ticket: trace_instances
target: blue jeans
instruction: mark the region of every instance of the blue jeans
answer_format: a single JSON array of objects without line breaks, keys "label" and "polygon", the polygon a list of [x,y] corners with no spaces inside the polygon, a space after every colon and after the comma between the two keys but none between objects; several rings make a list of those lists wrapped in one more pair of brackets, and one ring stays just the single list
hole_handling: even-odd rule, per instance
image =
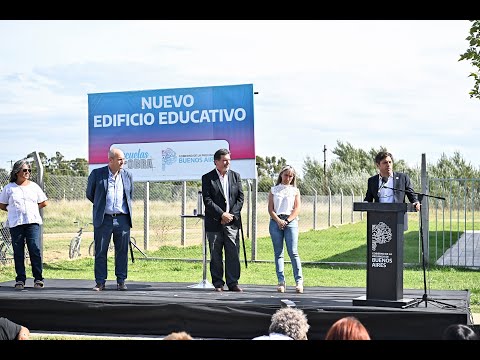
[{"label": "blue jeans", "polygon": [[12,241],[12,245],[14,254],[14,262],[16,274],[16,281],[26,282],[25,255],[25,243],[28,249],[34,280],[44,280],[42,273],[43,267],[40,248],[40,225],[36,223],[20,225],[10,228],[10,233]]},{"label": "blue jeans", "polygon": [[283,230],[279,228],[277,223],[272,219],[270,219],[269,230],[272,241],[274,251],[276,271],[278,283],[285,283],[284,268],[284,240],[286,245],[287,251],[290,258],[293,270],[293,273],[296,284],[303,284],[302,266],[298,251],[298,219],[291,221]]},{"label": "blue jeans", "polygon": [[113,239],[115,251],[115,272],[117,283],[123,283],[127,277],[128,263],[128,253],[130,237],[130,227],[128,215],[114,217],[105,215],[102,225],[98,227],[94,228],[94,235],[95,257],[94,270],[95,280],[97,284],[105,284],[108,275],[107,262],[107,254],[110,241],[113,234]]}]

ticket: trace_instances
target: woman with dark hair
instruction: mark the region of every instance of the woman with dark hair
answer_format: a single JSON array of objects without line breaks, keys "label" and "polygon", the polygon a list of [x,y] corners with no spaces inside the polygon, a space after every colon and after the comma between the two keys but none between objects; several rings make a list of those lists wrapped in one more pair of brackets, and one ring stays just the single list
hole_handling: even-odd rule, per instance
[{"label": "woman with dark hair", "polygon": [[331,326],[326,335],[325,340],[371,340],[370,336],[367,330],[363,324],[356,318],[352,316],[348,316],[338,320]]},{"label": "woman with dark hair", "polygon": [[16,275],[16,279],[15,288],[20,290],[24,289],[26,280],[25,257],[25,244],[27,245],[34,279],[34,288],[44,288],[44,279],[42,274],[43,268],[40,247],[40,227],[43,222],[39,210],[47,205],[47,197],[39,185],[30,180],[31,172],[30,166],[26,159],[22,159],[15,163],[10,174],[10,182],[5,186],[0,194],[0,209],[8,212],[7,221],[11,236],[14,255],[14,260]]}]

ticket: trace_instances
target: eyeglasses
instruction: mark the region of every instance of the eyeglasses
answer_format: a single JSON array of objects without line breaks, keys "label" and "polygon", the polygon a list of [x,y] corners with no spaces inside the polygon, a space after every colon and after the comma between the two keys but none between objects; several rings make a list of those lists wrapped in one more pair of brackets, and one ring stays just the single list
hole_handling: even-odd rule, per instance
[{"label": "eyeglasses", "polygon": [[33,171],[30,169],[23,169],[21,170],[25,173],[27,172],[31,173]]}]

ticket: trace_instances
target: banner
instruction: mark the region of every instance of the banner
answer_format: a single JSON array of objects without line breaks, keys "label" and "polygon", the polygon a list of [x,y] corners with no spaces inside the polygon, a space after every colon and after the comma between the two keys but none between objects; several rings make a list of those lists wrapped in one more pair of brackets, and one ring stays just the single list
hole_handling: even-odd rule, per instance
[{"label": "banner", "polygon": [[113,146],[120,148],[125,154],[126,166],[133,174],[135,181],[162,181],[199,180],[203,174],[214,168],[213,155],[216,150],[227,147],[231,152],[231,169],[239,172],[243,179],[252,179],[256,177],[254,135],[253,84],[224,86],[103,93],[88,94],[89,130],[89,170],[108,164],[108,150]]}]

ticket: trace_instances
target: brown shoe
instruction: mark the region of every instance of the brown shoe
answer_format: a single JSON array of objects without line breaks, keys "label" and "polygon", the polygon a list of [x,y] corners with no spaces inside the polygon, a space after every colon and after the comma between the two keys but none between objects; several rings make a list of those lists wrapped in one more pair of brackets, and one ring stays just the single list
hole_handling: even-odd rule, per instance
[{"label": "brown shoe", "polygon": [[101,284],[97,283],[95,286],[95,287],[92,288],[92,290],[97,291],[103,291],[105,288],[105,284]]},{"label": "brown shoe", "polygon": [[224,291],[223,287],[219,287],[214,289],[216,290],[214,291],[219,292],[223,292]]},{"label": "brown shoe", "polygon": [[237,285],[234,286],[229,289],[229,291],[239,292],[243,292],[243,289],[242,289]]}]

